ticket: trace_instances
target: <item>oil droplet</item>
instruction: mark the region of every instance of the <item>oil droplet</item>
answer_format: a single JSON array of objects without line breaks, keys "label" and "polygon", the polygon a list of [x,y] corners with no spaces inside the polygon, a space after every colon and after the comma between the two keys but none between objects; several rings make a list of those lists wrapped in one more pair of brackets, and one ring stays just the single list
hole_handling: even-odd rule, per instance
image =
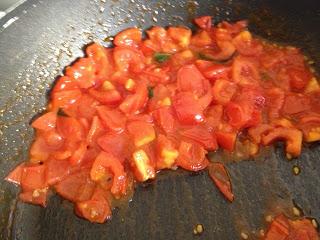
[{"label": "oil droplet", "polygon": [[202,224],[198,224],[194,227],[193,231],[194,235],[199,235],[203,233],[204,229],[204,228]]},{"label": "oil droplet", "polygon": [[247,234],[243,232],[241,232],[241,238],[244,239],[248,239],[249,238],[248,234]]},{"label": "oil droplet", "polygon": [[294,165],[292,170],[294,175],[299,175],[301,171],[299,167],[295,165],[295,167]]}]

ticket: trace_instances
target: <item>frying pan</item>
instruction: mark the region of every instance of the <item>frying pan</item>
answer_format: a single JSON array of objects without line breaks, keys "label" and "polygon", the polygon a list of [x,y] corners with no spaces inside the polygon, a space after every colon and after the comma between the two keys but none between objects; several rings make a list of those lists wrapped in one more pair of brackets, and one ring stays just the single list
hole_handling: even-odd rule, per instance
[{"label": "frying pan", "polygon": [[[213,15],[214,21],[248,19],[250,23],[249,28],[256,34],[271,40],[300,47],[306,55],[315,61],[314,68],[320,69],[320,4],[318,0],[290,1],[230,0],[195,1],[107,0],[28,0],[0,20],[0,179],[4,178],[8,172],[23,160],[27,159],[28,147],[32,139],[33,132],[29,124],[30,119],[42,110],[46,102],[46,94],[55,78],[69,64],[82,54],[83,45],[96,40],[106,46],[110,44],[106,38],[125,28],[136,25],[144,29],[156,24],[163,25],[185,25],[192,26],[191,19],[196,16],[205,15]],[[304,148],[302,155],[297,159],[290,161],[285,160],[282,146],[277,146],[254,161],[250,160],[227,164],[233,183],[233,188],[236,198],[234,204],[227,203],[209,179],[206,172],[195,174],[182,171],[172,172],[162,172],[154,182],[137,188],[132,202],[123,205],[114,211],[112,220],[104,224],[93,224],[75,216],[71,204],[55,195],[51,196],[47,208],[42,208],[17,201],[18,188],[0,180],[0,239],[38,240],[45,239],[194,239],[193,229],[196,224],[202,224],[205,230],[199,237],[203,239],[240,239],[240,232],[248,233],[250,239],[256,239],[256,234],[266,226],[265,216],[283,211],[289,214],[294,205],[301,208],[306,216],[320,219],[320,147],[318,143]],[[295,165],[299,165],[301,172],[298,176],[294,176],[291,169]]]}]

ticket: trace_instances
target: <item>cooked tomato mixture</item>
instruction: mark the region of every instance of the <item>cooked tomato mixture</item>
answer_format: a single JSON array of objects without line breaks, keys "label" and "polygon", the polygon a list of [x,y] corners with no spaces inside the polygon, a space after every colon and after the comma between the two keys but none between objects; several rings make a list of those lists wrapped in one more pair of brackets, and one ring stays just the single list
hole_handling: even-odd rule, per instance
[{"label": "cooked tomato mixture", "polygon": [[265,240],[318,240],[319,236],[313,225],[310,220],[305,218],[296,220],[292,220],[288,219],[285,215],[281,214],[274,218],[270,225],[268,230],[265,235],[262,239]]},{"label": "cooked tomato mixture", "polygon": [[74,203],[76,214],[93,222],[102,223],[109,219],[115,202],[127,197],[133,190],[136,183],[154,179],[160,170],[182,168],[189,171],[208,169],[214,183],[229,201],[234,200],[230,178],[223,163],[209,161],[206,153],[218,151],[234,152],[236,144],[241,144],[250,157],[258,154],[260,148],[276,141],[284,141],[287,158],[299,157],[301,150],[302,142],[312,142],[320,140],[320,87],[299,49],[274,45],[251,35],[244,20],[234,23],[223,22],[213,27],[209,15],[195,19],[198,30],[194,32],[185,27],[153,27],[145,32],[147,36],[144,40],[138,27],[126,29],[115,36],[112,47],[107,48],[95,43],[86,47],[86,55],[65,69],[65,74],[58,78],[52,89],[46,112],[32,123],[35,133],[35,138],[30,149],[29,161],[21,164],[8,175],[7,180],[20,185],[22,190],[19,197],[22,201],[45,206],[48,193],[51,188],[64,198]]}]

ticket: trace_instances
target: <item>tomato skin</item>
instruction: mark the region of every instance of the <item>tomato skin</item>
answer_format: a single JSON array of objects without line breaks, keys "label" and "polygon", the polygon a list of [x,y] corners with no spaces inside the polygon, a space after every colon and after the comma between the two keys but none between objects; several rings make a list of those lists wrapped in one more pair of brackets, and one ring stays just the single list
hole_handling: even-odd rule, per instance
[{"label": "tomato skin", "polygon": [[98,114],[102,122],[102,124],[111,130],[115,131],[116,132],[121,132],[125,129],[126,119],[123,113],[116,109],[110,110],[107,107],[103,106],[98,106],[97,109]]},{"label": "tomato skin", "polygon": [[179,148],[179,156],[176,163],[180,167],[181,167],[186,170],[191,171],[199,171],[205,169],[209,164],[209,162],[205,156],[207,152],[206,151],[201,145],[197,143],[193,143],[182,141],[181,142]]},{"label": "tomato skin", "polygon": [[286,240],[289,235],[289,223],[287,219],[282,215],[280,215],[275,218],[270,226],[264,239],[267,240]]},{"label": "tomato skin", "polygon": [[114,45],[119,46],[127,46],[136,47],[141,43],[142,39],[142,35],[141,31],[137,28],[129,28],[121,32],[116,35],[114,41],[113,40]]},{"label": "tomato skin", "polygon": [[177,83],[179,91],[184,92],[191,92],[198,96],[199,96],[203,95],[204,91],[204,77],[194,64],[189,64],[191,65],[185,65],[178,70],[177,75]]},{"label": "tomato skin", "polygon": [[231,58],[235,52],[236,49],[235,48],[233,44],[229,41],[217,41],[217,44],[219,48],[219,51],[214,50],[210,49],[206,49],[202,51],[202,54],[206,55],[209,58],[215,61],[225,61]]},{"label": "tomato skin", "polygon": [[33,120],[32,127],[34,128],[42,130],[47,131],[54,129],[56,125],[57,114],[54,112],[48,112],[37,118],[34,122]]},{"label": "tomato skin", "polygon": [[174,131],[175,130],[175,126],[176,124],[175,119],[173,115],[173,112],[171,107],[162,107],[152,112],[152,114],[156,122],[161,128],[164,132],[169,133]]},{"label": "tomato skin", "polygon": [[232,187],[230,177],[227,170],[223,164],[222,163],[214,162],[210,164],[208,168],[209,170],[209,175],[213,181],[220,191],[228,201],[233,202],[234,198],[234,195],[232,191]]},{"label": "tomato skin", "polygon": [[196,18],[195,17],[194,21],[198,27],[200,27],[202,29],[210,29],[212,24],[212,21],[211,16],[204,16]]},{"label": "tomato skin", "polygon": [[72,165],[79,165],[82,161],[87,150],[87,146],[86,142],[81,142],[78,147],[73,153],[71,157],[70,156],[69,160]]},{"label": "tomato skin", "polygon": [[233,132],[217,131],[215,133],[218,145],[224,149],[230,152],[234,151],[235,145],[237,134]]},{"label": "tomato skin", "polygon": [[109,153],[102,151],[101,152],[94,161],[94,163],[91,169],[90,173],[91,179],[95,181],[99,181],[101,179],[105,176],[105,171],[110,171],[113,175],[113,184],[112,182],[111,192],[114,196],[118,197],[122,195],[125,195],[127,190],[127,176],[124,170],[123,166],[121,162],[123,162],[116,157],[110,153]]},{"label": "tomato skin", "polygon": [[228,103],[231,100],[237,89],[236,84],[235,84],[232,82],[223,79],[219,79],[217,80],[216,80],[212,88],[212,92],[213,98],[214,99],[216,103],[224,105]]},{"label": "tomato skin", "polygon": [[216,150],[218,148],[216,140],[214,134],[209,132],[205,127],[201,126],[194,126],[194,127],[183,130],[182,130],[179,132],[182,136],[187,138],[200,144],[206,149],[212,151]]},{"label": "tomato skin", "polygon": [[186,92],[184,93],[179,93],[174,97],[173,102],[173,106],[178,119],[181,123],[186,124],[195,124],[203,122],[204,120],[203,110],[201,106],[197,101],[196,97],[191,93]]}]

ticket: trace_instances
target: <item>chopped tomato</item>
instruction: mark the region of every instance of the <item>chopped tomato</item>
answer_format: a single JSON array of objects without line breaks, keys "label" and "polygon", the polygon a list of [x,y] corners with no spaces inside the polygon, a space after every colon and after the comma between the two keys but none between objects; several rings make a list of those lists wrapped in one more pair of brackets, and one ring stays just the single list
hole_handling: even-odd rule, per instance
[{"label": "chopped tomato", "polygon": [[[134,182],[145,182],[155,178],[158,170],[182,168],[191,171],[199,171],[208,167],[212,179],[228,200],[233,201],[230,178],[224,166],[218,162],[210,164],[206,156],[207,151],[215,151],[220,147],[224,155],[228,150],[232,158],[242,159],[257,155],[260,148],[276,141],[284,141],[288,158],[297,157],[301,152],[302,143],[320,141],[320,86],[314,73],[300,50],[294,47],[283,47],[258,38],[249,32],[246,20],[234,23],[222,22],[213,26],[211,16],[203,16],[194,20],[199,27],[194,33],[187,27],[179,26],[167,28],[156,26],[146,31],[146,36],[136,27],[128,28],[115,35],[112,47],[105,47],[96,43],[88,45],[85,50],[85,56],[79,58],[65,70],[65,75],[58,77],[51,92],[46,112],[31,123],[35,131],[35,137],[29,151],[29,162],[20,165],[7,176],[6,180],[21,185],[20,200],[44,206],[50,189],[55,188],[56,192],[73,203],[78,215],[93,222],[102,223],[111,217],[111,209],[118,206],[118,198],[130,199]],[[312,232],[305,221],[292,221],[287,218],[288,232],[281,226],[267,233],[268,239],[282,239],[284,231],[285,239],[312,239]]]},{"label": "chopped tomato", "polygon": [[157,139],[157,158],[156,165],[157,169],[159,169],[172,168],[175,163],[176,160],[179,155],[179,153],[175,146],[174,142],[165,136],[161,134],[160,134]]},{"label": "chopped tomato", "polygon": [[74,63],[71,67],[66,68],[66,76],[67,76],[73,79],[77,83],[80,88],[86,89],[91,87],[95,85],[96,84],[95,71],[96,71],[95,67],[92,62],[91,59],[87,58],[80,58],[79,60]]},{"label": "chopped tomato", "polygon": [[89,94],[98,101],[103,104],[114,104],[119,103],[122,99],[122,97],[119,91],[112,89],[114,90],[100,91],[92,88],[90,89],[89,90]]},{"label": "chopped tomato", "polygon": [[200,144],[196,143],[181,141],[179,148],[179,156],[177,160],[177,165],[187,170],[192,171],[199,171],[204,169],[208,166],[209,162],[206,157],[207,152]]},{"label": "chopped tomato", "polygon": [[147,86],[144,84],[139,84],[136,89],[136,91],[134,94],[128,95],[120,105],[119,108],[123,113],[130,114],[136,114],[146,105],[148,98],[148,93]]},{"label": "chopped tomato", "polygon": [[236,84],[235,84],[232,82],[223,79],[219,79],[217,80],[216,80],[213,86],[212,91],[213,99],[214,99],[216,103],[224,105],[228,103],[231,100],[237,89]]},{"label": "chopped tomato", "polygon": [[175,110],[178,119],[181,123],[186,124],[196,124],[204,121],[204,119],[203,110],[201,106],[197,101],[196,97],[191,93],[186,92],[184,93],[178,93],[175,97],[173,102],[173,106]]},{"label": "chopped tomato", "polygon": [[251,116],[252,112],[250,110],[248,113],[247,109],[240,105],[240,104],[232,102],[230,102],[226,105],[225,109],[225,113],[228,118],[228,123],[232,126],[239,129],[245,126],[247,123],[251,118]]},{"label": "chopped tomato", "polygon": [[290,84],[293,89],[298,90],[303,90],[311,79],[312,77],[310,72],[304,68],[290,68],[288,71],[288,73],[290,77]]},{"label": "chopped tomato", "polygon": [[152,112],[152,114],[155,119],[155,120],[159,127],[161,127],[162,130],[167,133],[173,132],[175,129],[175,124],[176,126],[174,115],[173,117],[173,112],[171,107],[162,107]]},{"label": "chopped tomato", "polygon": [[131,48],[123,47],[115,47],[113,52],[115,65],[118,71],[123,72],[127,72],[130,70],[134,72],[134,73],[138,73],[142,71],[145,66],[143,62],[143,57],[141,53]]},{"label": "chopped tomato", "polygon": [[209,130],[202,126],[195,126],[191,128],[190,128],[180,131],[180,133],[182,136],[187,138],[200,144],[206,149],[212,151],[217,149],[217,143],[214,134],[208,131]]},{"label": "chopped tomato", "polygon": [[135,176],[137,180],[142,182],[155,178],[156,172],[155,174],[155,170],[151,163],[150,157],[148,155],[145,150],[140,149],[133,152],[132,157],[132,161],[133,169]]},{"label": "chopped tomato", "polygon": [[61,181],[71,173],[72,169],[71,164],[69,161],[65,160],[57,160],[52,158],[46,162],[46,180],[49,185],[54,185],[59,182]]},{"label": "chopped tomato", "polygon": [[56,190],[60,195],[68,200],[75,202],[84,201],[89,200],[91,197],[94,191],[95,187],[96,184],[90,179],[90,170],[88,169],[83,169],[79,171],[72,174],[71,174],[55,185],[54,186]]},{"label": "chopped tomato", "polygon": [[153,141],[155,138],[156,137],[154,128],[153,128],[152,124],[141,121],[134,121],[129,123],[128,123],[127,127],[128,131],[133,137],[134,143],[136,147],[140,147]]},{"label": "chopped tomato", "polygon": [[102,189],[98,188],[96,188],[91,198],[91,199],[79,202],[76,205],[76,211],[77,215],[86,219],[90,221],[90,222],[103,223],[107,220],[111,218],[111,210],[106,194]]},{"label": "chopped tomato", "polygon": [[124,130],[126,122],[126,119],[123,113],[116,109],[110,110],[104,106],[99,106],[97,109],[98,114],[101,120],[102,120],[102,124],[103,124],[108,128],[112,130],[117,132],[121,132]]},{"label": "chopped tomato", "polygon": [[276,216],[269,227],[269,228],[263,239],[268,240],[318,240],[319,238],[318,234],[316,230],[312,224],[310,220],[306,219],[291,220],[282,214],[281,214],[277,216]]},{"label": "chopped tomato", "polygon": [[98,138],[97,141],[98,145],[106,152],[108,152],[119,158],[119,160],[124,160],[125,157],[128,157],[129,145],[129,138],[125,132],[121,132],[123,133],[107,133]]},{"label": "chopped tomato", "polygon": [[273,127],[268,124],[260,124],[260,125],[253,127],[249,128],[248,133],[249,135],[255,143],[261,143],[261,139],[262,135],[273,129]]},{"label": "chopped tomato", "polygon": [[57,110],[60,108],[65,108],[69,106],[74,104],[79,101],[82,95],[82,92],[78,89],[74,89],[76,90],[70,90],[55,92],[53,92],[51,96],[52,100],[52,102],[53,110]]},{"label": "chopped tomato", "polygon": [[95,160],[90,173],[91,179],[94,181],[98,181],[102,179],[106,176],[106,171],[110,171],[113,175],[111,191],[112,194],[116,197],[126,194],[127,188],[127,176],[124,170],[124,168],[121,162],[123,162],[113,155],[113,154],[102,151],[97,157]]},{"label": "chopped tomato", "polygon": [[254,59],[252,59],[239,56],[234,59],[234,61],[232,67],[232,77],[233,81],[240,84],[241,85],[256,85],[258,80],[260,80],[260,76],[258,72],[257,67],[253,60]]},{"label": "chopped tomato", "polygon": [[78,89],[79,87],[77,83],[71,78],[67,76],[60,76],[56,81],[53,88],[52,93],[63,91],[72,90]]},{"label": "chopped tomato", "polygon": [[197,59],[196,64],[197,66],[205,77],[212,80],[220,79],[220,78],[224,79],[228,79],[231,71],[231,67],[230,66],[225,64],[221,64],[213,63],[212,61],[198,60]]},{"label": "chopped tomato", "polygon": [[48,112],[43,115],[35,120],[32,124],[32,127],[38,129],[46,131],[51,130],[56,126],[57,113],[55,112]]},{"label": "chopped tomato", "polygon": [[198,26],[202,29],[210,29],[211,27],[212,21],[211,16],[204,16],[196,18],[195,17],[194,21],[197,25]]},{"label": "chopped tomato", "polygon": [[60,135],[64,138],[67,139],[67,138],[71,138],[75,140],[80,140],[84,139],[84,135],[85,135],[83,127],[79,121],[75,118],[71,117],[67,117],[59,116],[57,119],[57,130]]},{"label": "chopped tomato", "polygon": [[279,127],[274,129],[267,134],[262,137],[262,144],[267,145],[274,141],[278,139],[283,140],[286,142],[286,152],[294,157],[295,157],[299,156],[301,152],[302,142],[302,132],[296,129],[281,127]]},{"label": "chopped tomato", "polygon": [[206,57],[215,61],[225,61],[231,58],[235,51],[236,50],[233,44],[229,41],[217,41],[217,44],[219,48],[219,50],[207,49],[203,50],[201,53],[205,55]]},{"label": "chopped tomato", "polygon": [[234,150],[235,146],[235,145],[237,134],[232,132],[218,131],[215,132],[215,133],[218,145],[224,149],[231,152]]},{"label": "chopped tomato", "polygon": [[114,41],[113,40],[114,45],[119,46],[126,46],[137,47],[140,43],[142,40],[142,35],[141,31],[137,28],[129,28],[121,32],[116,35]]},{"label": "chopped tomato", "polygon": [[203,95],[204,91],[204,78],[200,71],[198,70],[196,66],[192,64],[193,65],[186,65],[180,68],[178,72],[177,73],[177,84],[179,91],[184,92],[191,92],[198,96],[199,96]]},{"label": "chopped tomato", "polygon": [[266,105],[268,109],[268,116],[270,120],[278,118],[280,115],[280,111],[282,108],[284,102],[285,96],[284,92],[282,89],[278,88],[273,88],[266,91]]},{"label": "chopped tomato", "polygon": [[9,182],[11,182],[15,184],[20,185],[21,181],[21,178],[24,166],[25,166],[25,163],[22,163],[19,165],[6,176],[5,180]]},{"label": "chopped tomato", "polygon": [[94,116],[92,120],[91,125],[86,138],[86,141],[88,145],[93,144],[98,136],[103,132],[103,127],[101,122],[97,116]]},{"label": "chopped tomato", "polygon": [[32,165],[27,165],[23,167],[21,177],[21,186],[24,192],[25,191],[33,191],[33,190],[46,188],[47,186],[45,175],[46,168],[44,164],[30,164]]},{"label": "chopped tomato", "polygon": [[293,94],[286,96],[282,110],[284,114],[294,114],[306,111],[310,109],[310,99],[306,96],[299,94]]},{"label": "chopped tomato", "polygon": [[220,191],[225,197],[225,198],[231,202],[234,200],[234,195],[232,191],[232,188],[230,178],[226,168],[225,167],[222,163],[214,162],[210,164],[208,168],[209,170],[209,174],[211,178]]},{"label": "chopped tomato", "polygon": [[100,45],[96,43],[93,43],[86,48],[86,52],[89,57],[92,61],[94,66],[95,72],[95,78],[96,84],[102,83],[100,82],[104,80],[105,80],[106,77],[110,75],[113,69],[112,52],[112,51],[107,49]]}]

